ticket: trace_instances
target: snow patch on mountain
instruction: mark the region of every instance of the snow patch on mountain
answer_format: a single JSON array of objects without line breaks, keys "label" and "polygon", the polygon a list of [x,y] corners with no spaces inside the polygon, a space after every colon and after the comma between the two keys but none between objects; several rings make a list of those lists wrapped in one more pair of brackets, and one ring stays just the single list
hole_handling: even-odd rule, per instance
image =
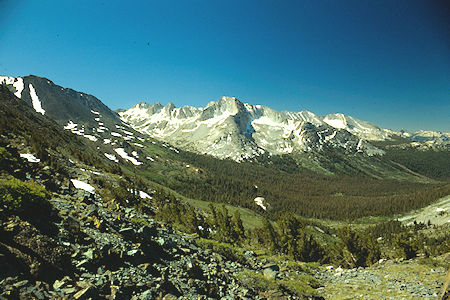
[{"label": "snow patch on mountain", "polygon": [[33,154],[25,153],[27,154],[20,154],[20,157],[24,158],[29,162],[33,163],[37,163],[40,162],[40,159],[36,158]]},{"label": "snow patch on mountain", "polygon": [[21,98],[21,95],[24,88],[24,85],[23,78],[19,77],[12,77],[4,76],[0,76],[0,84],[12,85],[15,89],[14,95],[19,98]]},{"label": "snow patch on mountain", "polygon": [[152,196],[151,196],[147,193],[143,191],[139,191],[139,195],[141,199],[152,199]]},{"label": "snow patch on mountain", "polygon": [[343,114],[336,114],[334,115],[327,115],[323,120],[324,122],[333,127],[339,129],[343,129],[347,128],[347,125],[345,117]]},{"label": "snow patch on mountain", "polygon": [[109,158],[108,159],[117,163],[119,162],[115,155],[107,153],[104,153],[105,157]]},{"label": "snow patch on mountain", "polygon": [[95,192],[95,188],[87,183],[83,182],[79,180],[73,179],[71,179],[71,181],[75,188],[84,190],[90,193],[94,193]]},{"label": "snow patch on mountain", "polygon": [[262,209],[266,211],[267,209],[267,205],[265,199],[266,198],[260,197],[256,197],[254,200],[255,204],[262,208]]},{"label": "snow patch on mountain", "polygon": [[43,115],[45,114],[45,110],[42,108],[42,104],[38,97],[34,88],[32,84],[31,83],[29,84],[30,96],[32,100],[32,105],[36,112],[40,113]]},{"label": "snow patch on mountain", "polygon": [[142,163],[135,158],[130,156],[125,152],[124,148],[117,148],[113,150],[121,157],[126,160],[130,161],[132,164],[137,165],[141,165]]},{"label": "snow patch on mountain", "polygon": [[77,128],[77,124],[75,123],[71,120],[70,119],[65,127],[64,125],[64,129],[66,130],[70,130],[75,129]]}]

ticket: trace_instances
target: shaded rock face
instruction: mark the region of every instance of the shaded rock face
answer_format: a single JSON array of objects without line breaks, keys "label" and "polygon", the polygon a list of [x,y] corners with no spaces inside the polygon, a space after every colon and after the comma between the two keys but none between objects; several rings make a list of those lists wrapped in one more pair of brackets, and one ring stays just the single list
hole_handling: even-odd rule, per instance
[{"label": "shaded rock face", "polygon": [[383,153],[368,143],[361,143],[361,139],[368,140],[383,140],[388,138],[390,133],[370,123],[340,114],[320,117],[306,111],[298,112],[278,112],[268,107],[244,103],[233,97],[223,97],[216,102],[211,102],[204,108],[185,107],[177,108],[171,103],[163,107],[158,103],[153,105],[141,103],[125,111],[119,113],[123,121],[128,123],[137,130],[181,148],[203,154],[207,154],[220,158],[227,158],[238,161],[262,155],[263,153],[274,154],[287,154],[298,152],[320,151],[325,147],[329,146],[351,152],[362,152],[370,155]]}]

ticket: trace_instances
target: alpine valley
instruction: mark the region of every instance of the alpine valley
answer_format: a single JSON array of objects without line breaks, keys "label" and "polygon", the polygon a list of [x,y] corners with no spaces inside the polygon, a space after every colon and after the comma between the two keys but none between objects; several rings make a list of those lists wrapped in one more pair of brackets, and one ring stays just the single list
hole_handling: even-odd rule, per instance
[{"label": "alpine valley", "polygon": [[320,116],[305,110],[299,112],[277,111],[265,106],[248,104],[234,97],[223,97],[202,108],[140,103],[127,110],[113,111],[94,96],[56,85],[48,79],[31,75],[23,77],[0,76],[0,224],[0,299],[354,299],[435,299],[444,288],[445,274],[450,264],[450,133],[429,131],[397,132],[339,113]]}]

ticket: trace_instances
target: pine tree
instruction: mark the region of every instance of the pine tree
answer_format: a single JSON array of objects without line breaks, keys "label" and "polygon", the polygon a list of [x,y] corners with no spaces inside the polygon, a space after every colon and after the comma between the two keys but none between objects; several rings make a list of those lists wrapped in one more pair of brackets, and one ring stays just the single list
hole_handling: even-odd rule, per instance
[{"label": "pine tree", "polygon": [[269,247],[270,251],[274,252],[279,250],[278,237],[278,235],[271,223],[267,218],[264,218],[263,221],[262,233],[261,236],[263,244]]},{"label": "pine tree", "polygon": [[301,229],[302,225],[297,218],[296,218],[291,214],[288,213],[283,215],[280,219],[278,223],[281,231],[280,236],[280,244],[282,252],[283,252],[297,259],[298,257],[298,242],[299,230]]},{"label": "pine tree", "polygon": [[245,240],[245,229],[243,225],[243,223],[240,216],[240,212],[237,210],[235,210],[233,214],[232,223],[232,230],[233,240],[236,241],[242,241],[244,238]]}]

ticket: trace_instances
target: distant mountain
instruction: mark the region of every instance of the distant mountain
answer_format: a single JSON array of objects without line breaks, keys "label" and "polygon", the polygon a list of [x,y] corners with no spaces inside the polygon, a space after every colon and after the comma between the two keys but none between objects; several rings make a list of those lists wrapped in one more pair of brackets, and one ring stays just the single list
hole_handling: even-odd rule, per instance
[{"label": "distant mountain", "polygon": [[176,108],[171,102],[164,107],[159,103],[154,104],[140,103],[126,111],[118,112],[122,119],[136,129],[157,139],[166,141],[181,148],[203,154],[207,154],[220,158],[230,158],[237,161],[267,153],[272,155],[319,151],[328,146],[350,153],[360,152],[368,155],[383,154],[382,150],[378,149],[367,142],[373,140],[377,141],[387,139],[392,133],[367,122],[341,114],[332,114],[322,117],[305,110],[300,112],[276,111],[266,106],[243,103],[234,97],[223,97],[216,102],[210,102],[205,108],[197,108],[190,106]]}]

